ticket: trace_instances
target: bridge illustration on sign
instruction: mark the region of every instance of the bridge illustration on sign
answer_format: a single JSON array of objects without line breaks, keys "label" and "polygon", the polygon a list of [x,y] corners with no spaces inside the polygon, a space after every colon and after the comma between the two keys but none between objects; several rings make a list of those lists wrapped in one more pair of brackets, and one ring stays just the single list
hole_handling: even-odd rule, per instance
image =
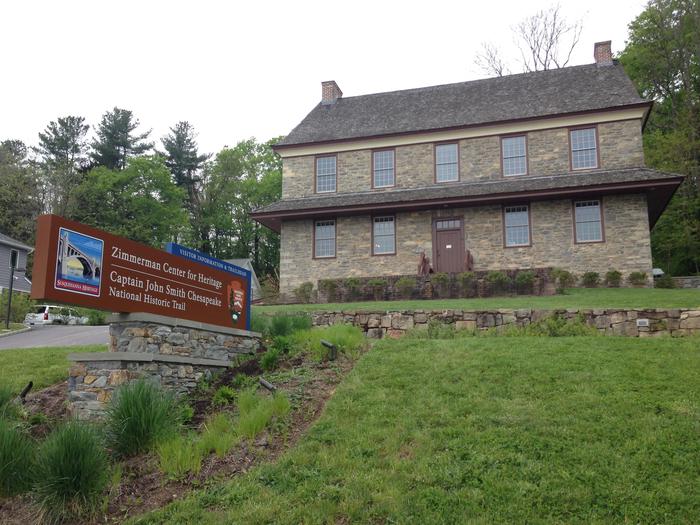
[{"label": "bridge illustration on sign", "polygon": [[68,231],[62,230],[59,239],[58,259],[57,264],[61,275],[67,277],[82,277],[88,280],[99,279],[101,270],[99,261],[93,257],[85,253],[77,246],[70,242]]}]

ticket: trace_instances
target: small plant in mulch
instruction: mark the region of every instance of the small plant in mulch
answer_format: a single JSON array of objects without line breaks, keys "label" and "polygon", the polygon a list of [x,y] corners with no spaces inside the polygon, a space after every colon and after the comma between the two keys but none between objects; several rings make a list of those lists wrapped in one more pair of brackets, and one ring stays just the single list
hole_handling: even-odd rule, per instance
[{"label": "small plant in mulch", "polygon": [[264,371],[271,371],[276,369],[279,363],[280,359],[280,352],[276,349],[272,348],[265,352],[262,356],[260,362],[261,366]]},{"label": "small plant in mulch", "polygon": [[180,480],[191,474],[197,475],[201,469],[203,456],[203,452],[198,443],[192,435],[175,435],[159,443],[157,447],[160,469],[169,479]]},{"label": "small plant in mulch", "polygon": [[635,272],[631,272],[628,277],[628,281],[631,285],[636,286],[643,286],[647,284],[647,274],[644,272],[637,271]]},{"label": "small plant in mulch", "polygon": [[529,293],[533,293],[533,288],[536,276],[534,272],[529,270],[525,270],[527,271],[522,271],[517,274],[514,280],[517,292],[523,294]]},{"label": "small plant in mulch", "polygon": [[671,289],[676,288],[676,284],[671,275],[665,274],[655,280],[654,284],[655,288],[660,288]]},{"label": "small plant in mulch", "polygon": [[616,288],[620,287],[622,280],[622,273],[618,271],[613,269],[606,272],[604,282],[607,287]]},{"label": "small plant in mulch", "polygon": [[237,394],[235,389],[227,385],[221,385],[215,392],[212,397],[211,405],[218,407],[226,406],[232,404],[236,399]]},{"label": "small plant in mulch", "polygon": [[313,293],[313,283],[309,282],[304,282],[298,287],[293,290],[293,293],[297,301],[301,303],[307,304],[312,301]]},{"label": "small plant in mulch", "polygon": [[385,290],[386,290],[387,284],[385,279],[374,278],[369,280],[367,284],[372,291],[373,296],[375,300],[379,300],[383,299]]},{"label": "small plant in mulch", "polygon": [[589,288],[593,288],[597,287],[600,283],[600,277],[598,273],[590,271],[584,273],[581,278],[581,282],[583,286]]},{"label": "small plant in mulch", "polygon": [[219,457],[225,456],[239,441],[239,437],[235,431],[234,422],[229,414],[222,412],[212,416],[205,422],[203,431],[198,444],[200,450],[206,454],[214,453]]},{"label": "small plant in mulch", "polygon": [[395,284],[395,287],[399,294],[401,298],[406,299],[410,299],[416,287],[416,279],[406,276],[405,276],[398,279]]},{"label": "small plant in mulch", "polygon": [[505,273],[498,271],[490,271],[486,276],[485,280],[490,286],[493,292],[498,294],[506,292],[512,281]]}]

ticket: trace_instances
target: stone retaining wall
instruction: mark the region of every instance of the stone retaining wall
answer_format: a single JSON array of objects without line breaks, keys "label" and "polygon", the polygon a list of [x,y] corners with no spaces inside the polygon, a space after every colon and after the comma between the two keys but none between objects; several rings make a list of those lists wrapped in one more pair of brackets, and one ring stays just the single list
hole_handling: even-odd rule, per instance
[{"label": "stone retaining wall", "polygon": [[79,419],[92,419],[100,416],[116,388],[132,379],[147,377],[180,395],[191,392],[202,378],[210,378],[213,372],[222,371],[234,364],[244,355],[256,353],[260,345],[259,334],[250,332],[142,314],[115,316],[111,319],[109,351],[101,353],[71,354],[68,358],[74,362],[69,372],[68,389],[69,411]]},{"label": "stone retaining wall", "polygon": [[635,337],[646,337],[668,335],[678,336],[700,334],[700,309],[570,309],[564,310],[501,309],[485,311],[440,310],[423,310],[384,312],[338,311],[312,313],[313,326],[325,326],[335,324],[350,324],[360,327],[369,338],[399,337],[409,330],[416,328],[427,328],[430,322],[454,324],[456,329],[481,330],[509,325],[524,326],[553,315],[558,315],[568,319],[583,318],[587,324],[594,327],[602,334]]},{"label": "stone retaining wall", "polygon": [[676,288],[686,288],[684,289],[700,288],[700,276],[685,276],[681,277],[672,277],[675,284]]}]

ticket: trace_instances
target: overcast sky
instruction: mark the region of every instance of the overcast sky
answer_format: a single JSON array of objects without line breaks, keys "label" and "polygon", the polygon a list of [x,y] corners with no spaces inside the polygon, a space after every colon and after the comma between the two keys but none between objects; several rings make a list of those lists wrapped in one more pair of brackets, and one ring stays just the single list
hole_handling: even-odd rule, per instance
[{"label": "overcast sky", "polygon": [[[105,111],[116,106],[132,110],[144,129],[152,129],[152,139],[160,139],[177,120],[188,120],[197,128],[201,149],[210,153],[249,137],[265,140],[288,133],[321,99],[320,81],[335,79],[346,96],[464,81],[485,76],[472,62],[483,41],[493,41],[518,68],[511,27],[526,16],[553,4],[549,1],[388,1],[314,2],[302,0],[275,2],[115,0],[19,0],[0,4],[0,48],[3,58],[0,79],[0,140],[14,137],[35,145],[38,134],[49,121],[65,115],[83,115],[93,128]],[[628,25],[643,9],[645,2],[638,0],[561,0],[562,13],[570,20],[582,19],[584,29],[571,65],[592,63],[593,42],[612,39],[613,53],[623,49]]]}]

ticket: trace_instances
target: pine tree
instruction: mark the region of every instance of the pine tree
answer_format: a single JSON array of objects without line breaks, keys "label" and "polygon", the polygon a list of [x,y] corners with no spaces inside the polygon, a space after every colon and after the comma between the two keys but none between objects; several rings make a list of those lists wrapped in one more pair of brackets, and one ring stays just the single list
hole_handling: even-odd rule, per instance
[{"label": "pine tree", "polygon": [[97,137],[91,144],[93,151],[91,155],[94,166],[103,166],[109,169],[121,170],[125,168],[130,157],[141,155],[153,147],[153,142],[146,142],[151,130],[140,134],[134,134],[140,123],[137,118],[135,120],[131,111],[115,107],[111,112],[109,111],[104,114],[96,131]]}]

